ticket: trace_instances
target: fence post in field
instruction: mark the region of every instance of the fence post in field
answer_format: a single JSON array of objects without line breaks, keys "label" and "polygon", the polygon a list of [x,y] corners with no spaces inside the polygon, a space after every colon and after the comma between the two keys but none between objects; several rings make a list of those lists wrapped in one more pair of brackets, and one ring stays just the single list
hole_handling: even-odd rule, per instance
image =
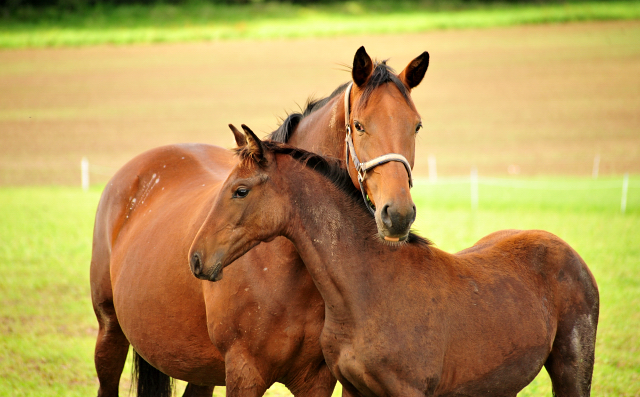
[{"label": "fence post in field", "polygon": [[625,214],[627,202],[628,185],[629,181],[629,174],[625,172],[623,179],[622,193],[621,204],[621,213]]},{"label": "fence post in field", "polygon": [[478,172],[475,166],[471,168],[470,178],[471,200],[471,206],[473,211],[476,211],[478,207],[478,203],[479,199],[478,194]]},{"label": "fence post in field", "polygon": [[592,178],[595,179],[599,178],[598,177],[600,160],[600,155],[598,154],[596,154],[594,158],[592,174]]},{"label": "fence post in field", "polygon": [[429,156],[428,154],[428,165],[429,181],[433,183],[437,182],[436,158],[434,155],[430,154]]},{"label": "fence post in field", "polygon": [[86,192],[89,188],[89,163],[87,158],[83,157],[81,161],[81,181],[82,189]]}]

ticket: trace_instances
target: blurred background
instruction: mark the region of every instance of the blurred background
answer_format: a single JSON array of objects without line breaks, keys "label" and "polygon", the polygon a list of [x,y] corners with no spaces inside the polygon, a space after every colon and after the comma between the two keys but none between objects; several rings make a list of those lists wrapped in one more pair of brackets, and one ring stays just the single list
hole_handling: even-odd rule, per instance
[{"label": "blurred background", "polygon": [[[425,126],[418,135],[413,196],[419,210],[415,228],[448,252],[464,249],[488,233],[503,228],[546,229],[565,239],[581,254],[597,278],[602,301],[593,389],[597,396],[640,396],[640,88],[640,1],[471,1],[455,0],[375,1],[245,1],[0,0],[0,396],[68,396],[96,394],[97,382],[92,361],[97,325],[91,306],[88,279],[93,219],[102,188],[111,176],[132,157],[157,146],[181,142],[202,142],[230,148],[235,145],[227,124],[247,124],[262,137],[274,130],[288,113],[303,108],[309,98],[323,98],[347,80],[355,52],[362,44],[373,58],[386,61],[398,72],[423,51],[431,53],[430,66],[423,81],[411,94]],[[551,395],[550,383],[544,372],[520,396]],[[81,159],[88,164],[87,190],[81,188]],[[124,396],[130,391],[129,363],[120,388]],[[277,385],[268,395],[287,395],[287,391]]]}]

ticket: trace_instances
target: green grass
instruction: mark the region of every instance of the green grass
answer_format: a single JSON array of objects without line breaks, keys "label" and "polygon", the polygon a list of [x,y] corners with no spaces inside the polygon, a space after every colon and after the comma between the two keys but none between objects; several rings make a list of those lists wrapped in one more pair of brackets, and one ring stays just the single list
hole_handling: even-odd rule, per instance
[{"label": "green grass", "polygon": [[541,4],[510,4],[493,3],[487,4],[438,1],[419,3],[402,2],[396,3],[369,1],[353,1],[311,6],[303,6],[284,3],[258,3],[241,6],[228,6],[196,1],[179,7],[171,5],[101,7],[72,12],[50,9],[38,11],[24,9],[0,20],[0,48],[13,48],[87,45],[201,41],[239,39],[261,39],[320,37],[350,35],[421,32],[438,29],[478,28],[524,24],[573,22],[578,21],[640,19],[640,1],[588,1],[552,2]]},{"label": "green grass", "polygon": [[[502,228],[535,228],[548,230],[562,237],[580,253],[596,276],[601,296],[601,313],[598,333],[593,390],[595,396],[640,396],[640,237],[640,176],[631,176],[626,214],[620,213],[621,177],[596,180],[571,178],[519,179],[512,181],[519,187],[502,187],[480,183],[478,211],[470,211],[469,182],[447,180],[434,185],[419,180],[412,193],[418,208],[417,230],[447,251],[455,251],[467,247],[486,234]],[[33,187],[29,188],[0,188],[0,395],[23,396],[66,396],[95,395],[97,388],[92,356],[97,326],[91,306],[88,276],[93,218],[100,192],[96,187],[86,193],[77,188]],[[551,396],[550,384],[544,371],[520,396]],[[272,396],[289,395],[279,384],[268,393]],[[122,390],[126,396],[130,376],[125,372]],[[222,387],[215,395],[224,396]]]}]

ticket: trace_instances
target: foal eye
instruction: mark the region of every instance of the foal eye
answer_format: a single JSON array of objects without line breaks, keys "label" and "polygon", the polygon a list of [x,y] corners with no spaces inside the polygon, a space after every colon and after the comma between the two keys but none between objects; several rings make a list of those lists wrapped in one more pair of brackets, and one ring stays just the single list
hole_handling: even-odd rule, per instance
[{"label": "foal eye", "polygon": [[423,126],[421,122],[416,126],[415,133],[417,134]]},{"label": "foal eye", "polygon": [[247,196],[249,192],[249,189],[245,187],[239,187],[234,193],[232,197],[235,198],[243,198]]},{"label": "foal eye", "polygon": [[354,121],[354,126],[357,131],[361,133],[363,133],[365,130],[361,123],[358,121]]}]

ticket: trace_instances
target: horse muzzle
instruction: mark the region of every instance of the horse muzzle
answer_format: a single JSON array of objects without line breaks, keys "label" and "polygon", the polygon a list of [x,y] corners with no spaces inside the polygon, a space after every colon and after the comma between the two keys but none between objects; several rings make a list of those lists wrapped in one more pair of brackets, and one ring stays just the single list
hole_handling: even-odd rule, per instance
[{"label": "horse muzzle", "polygon": [[406,240],[409,234],[412,225],[416,218],[416,208],[412,202],[404,208],[398,208],[391,203],[386,204],[382,206],[376,216],[376,222],[381,235],[385,240],[393,242],[402,241]]},{"label": "horse muzzle", "polygon": [[201,280],[205,280],[214,282],[222,279],[223,272],[223,268],[221,260],[214,259],[215,255],[210,258],[209,262],[213,263],[213,266],[206,266],[203,256],[200,252],[194,252],[190,258],[190,268],[194,276]]}]

